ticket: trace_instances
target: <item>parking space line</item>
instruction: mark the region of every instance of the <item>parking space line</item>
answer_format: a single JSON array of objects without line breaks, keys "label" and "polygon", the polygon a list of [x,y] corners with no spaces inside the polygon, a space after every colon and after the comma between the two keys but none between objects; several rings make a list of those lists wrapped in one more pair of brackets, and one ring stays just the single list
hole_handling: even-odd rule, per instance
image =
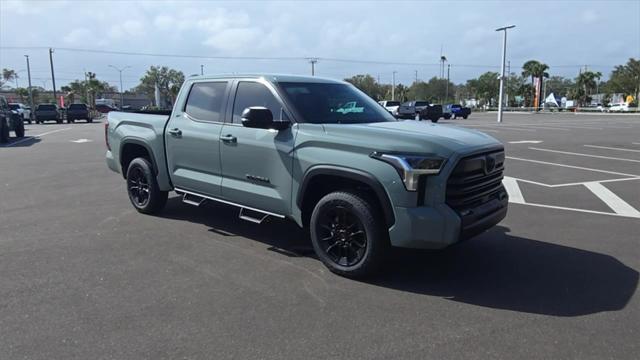
[{"label": "parking space line", "polygon": [[[530,180],[514,177],[513,178],[517,181],[545,187],[550,188],[555,188],[572,186],[583,185],[588,182],[592,182],[593,181],[582,182],[578,182],[558,184],[548,184]],[[640,177],[627,177],[625,178],[618,178],[612,179],[602,180],[596,181],[600,183],[618,182],[627,181],[640,180]]]},{"label": "parking space line", "polygon": [[54,130],[40,134],[32,136],[25,138],[22,139],[6,145],[3,147],[10,147],[21,143],[27,141],[54,133],[63,131],[71,129],[72,128],[62,128],[64,129],[60,129]]},{"label": "parking space line", "polygon": [[549,152],[570,155],[588,157],[603,159],[623,161],[640,163],[640,160],[621,158],[612,157],[596,155],[580,153],[571,152],[563,151],[548,149],[532,147],[529,147],[529,149],[539,151]]},{"label": "parking space line", "polygon": [[499,127],[500,129],[509,130],[521,131],[532,132],[536,132],[536,130],[534,129],[527,129],[512,127],[508,127],[500,125],[501,126],[493,125],[488,125],[470,124],[461,125],[464,127],[478,127],[482,129],[483,128],[494,128]]},{"label": "parking space line", "polygon": [[606,149],[619,151],[636,152],[640,152],[640,150],[635,149],[631,149],[612,147],[603,146],[591,145],[585,145],[583,146],[593,148]]},{"label": "parking space line", "polygon": [[623,217],[631,217],[636,218],[636,216],[632,216],[624,215],[616,213],[612,213],[599,211],[583,209],[566,207],[550,205],[534,203],[525,203],[521,205],[538,207],[570,211],[587,213],[594,214],[614,216]]},{"label": "parking space line", "polygon": [[640,175],[624,173],[616,172],[605,170],[589,168],[564,164],[548,162],[537,160],[528,159],[520,158],[516,157],[506,156],[507,159],[529,162],[555,166],[570,168],[595,172],[605,173],[615,175],[619,175],[629,177],[640,177]]},{"label": "parking space line", "polygon": [[616,213],[623,216],[633,217],[640,218],[640,212],[634,208],[610,190],[598,182],[590,182],[583,185],[587,188],[608,206]]},{"label": "parking space line", "polygon": [[521,191],[515,178],[505,176],[503,179],[503,184],[509,196],[509,202],[516,203],[524,204],[526,203],[523,196]]}]

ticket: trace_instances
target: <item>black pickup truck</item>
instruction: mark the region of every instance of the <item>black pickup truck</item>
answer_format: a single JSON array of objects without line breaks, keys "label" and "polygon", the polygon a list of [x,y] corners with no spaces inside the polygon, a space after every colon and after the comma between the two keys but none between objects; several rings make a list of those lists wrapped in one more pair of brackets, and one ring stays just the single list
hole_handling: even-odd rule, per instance
[{"label": "black pickup truck", "polygon": [[90,110],[86,104],[76,103],[77,104],[72,104],[68,107],[66,116],[68,124],[78,120],[83,119],[90,123],[94,120],[91,115]]}]

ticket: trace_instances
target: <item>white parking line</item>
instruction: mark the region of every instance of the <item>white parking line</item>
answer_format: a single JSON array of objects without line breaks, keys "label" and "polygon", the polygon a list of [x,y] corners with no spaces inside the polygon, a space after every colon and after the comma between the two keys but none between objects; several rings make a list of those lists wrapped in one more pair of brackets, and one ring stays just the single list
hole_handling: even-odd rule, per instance
[{"label": "white parking line", "polygon": [[570,155],[588,157],[604,159],[613,160],[632,162],[640,163],[640,160],[630,159],[624,158],[620,158],[604,156],[595,155],[589,154],[579,153],[563,151],[548,149],[532,147],[529,147],[529,149],[539,151],[549,152]]},{"label": "white parking line", "polygon": [[[526,203],[521,205],[537,207],[555,209],[586,213],[604,215],[623,217],[630,217],[630,216],[613,213],[598,211],[583,209],[566,207],[550,205],[534,203]],[[631,216],[631,217],[635,218],[635,216]]]},{"label": "white parking line", "polygon": [[629,177],[640,177],[640,175],[616,172],[598,169],[589,168],[576,166],[557,163],[548,162],[537,160],[528,159],[520,158],[516,157],[506,156],[507,159],[529,162],[556,166],[576,169],[589,171],[596,172],[605,173],[615,175],[619,175]]},{"label": "white parking line", "polygon": [[503,184],[509,196],[509,202],[516,203],[524,204],[526,203],[523,196],[521,191],[515,178],[505,176],[503,179]]},{"label": "white parking line", "polygon": [[598,182],[590,182],[584,184],[591,192],[599,198],[616,213],[623,216],[633,217],[640,218],[640,212],[634,208],[607,188]]},{"label": "white parking line", "polygon": [[9,144],[4,147],[10,147],[16,145],[20,143],[44,136],[54,133],[63,131],[71,129],[72,128],[62,128],[64,129],[60,129],[54,130],[40,134],[25,138],[22,139]]},{"label": "white parking line", "polygon": [[530,132],[536,132],[536,130],[534,129],[526,129],[514,127],[508,127],[500,125],[490,125],[470,124],[461,125],[464,127],[472,127],[487,128],[485,127],[493,128],[497,128],[507,130],[523,131]]},{"label": "white parking line", "polygon": [[635,149],[619,148],[615,147],[611,147],[592,145],[583,145],[586,147],[604,149],[615,150],[619,151],[636,152],[640,152],[640,150]]}]

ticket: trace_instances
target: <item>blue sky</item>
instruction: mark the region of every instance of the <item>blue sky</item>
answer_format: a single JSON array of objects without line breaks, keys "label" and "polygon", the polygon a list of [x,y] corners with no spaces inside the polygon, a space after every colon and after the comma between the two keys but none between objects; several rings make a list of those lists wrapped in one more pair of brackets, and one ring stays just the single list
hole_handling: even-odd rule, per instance
[{"label": "blue sky", "polygon": [[[124,88],[135,86],[146,68],[152,65],[166,65],[183,71],[186,75],[199,73],[202,63],[206,73],[265,72],[308,74],[311,66],[304,60],[256,60],[177,58],[72,52],[64,48],[98,49],[113,51],[236,57],[320,57],[315,70],[319,76],[342,78],[361,73],[368,73],[384,82],[391,82],[392,71],[397,71],[397,81],[408,84],[415,78],[416,69],[420,79],[427,79],[438,74],[441,48],[451,65],[451,79],[458,84],[487,71],[499,69],[502,39],[493,29],[514,23],[518,27],[509,33],[508,56],[514,72],[526,61],[536,59],[549,64],[551,75],[575,76],[583,65],[608,75],[614,65],[625,63],[629,57],[640,58],[640,1],[631,1],[437,2],[330,1],[326,2],[220,2],[198,1],[133,2],[121,1],[49,1],[45,2],[0,0],[0,47],[0,68],[26,69],[24,54],[30,55],[34,85],[51,87],[47,49],[9,49],[5,47],[53,47],[58,87],[72,79],[83,78],[83,70],[96,72],[99,77],[117,86],[118,73],[107,65],[132,66],[123,73]],[[324,58],[389,62],[384,64],[331,61]],[[20,86],[26,85],[26,72],[20,72]]]}]

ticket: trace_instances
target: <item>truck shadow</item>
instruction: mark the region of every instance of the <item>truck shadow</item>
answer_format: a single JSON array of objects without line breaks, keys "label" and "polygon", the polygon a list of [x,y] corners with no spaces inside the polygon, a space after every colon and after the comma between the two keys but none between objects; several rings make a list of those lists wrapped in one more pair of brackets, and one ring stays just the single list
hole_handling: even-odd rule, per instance
[{"label": "truck shadow", "polygon": [[0,148],[5,147],[11,147],[15,148],[24,147],[28,147],[38,143],[41,142],[41,139],[36,137],[30,136],[26,136],[23,138],[18,138],[12,137],[10,138],[8,143],[2,143],[0,144]]},{"label": "truck shadow", "polygon": [[[394,250],[388,264],[382,273],[363,282],[376,286],[424,295],[443,297],[450,300],[485,307],[537,314],[568,317],[623,309],[634,294],[638,285],[639,273],[611,256],[543,241],[529,239],[511,235],[506,227],[499,226],[469,241],[438,251]],[[237,210],[225,205],[207,204],[200,208],[190,207],[181,203],[179,198],[172,198],[160,216],[199,223],[209,226],[212,232],[225,236],[239,236],[262,242],[270,246],[270,250],[289,256],[305,256],[315,258],[308,236],[292,222],[275,220],[262,225],[251,224],[237,218]]]}]

